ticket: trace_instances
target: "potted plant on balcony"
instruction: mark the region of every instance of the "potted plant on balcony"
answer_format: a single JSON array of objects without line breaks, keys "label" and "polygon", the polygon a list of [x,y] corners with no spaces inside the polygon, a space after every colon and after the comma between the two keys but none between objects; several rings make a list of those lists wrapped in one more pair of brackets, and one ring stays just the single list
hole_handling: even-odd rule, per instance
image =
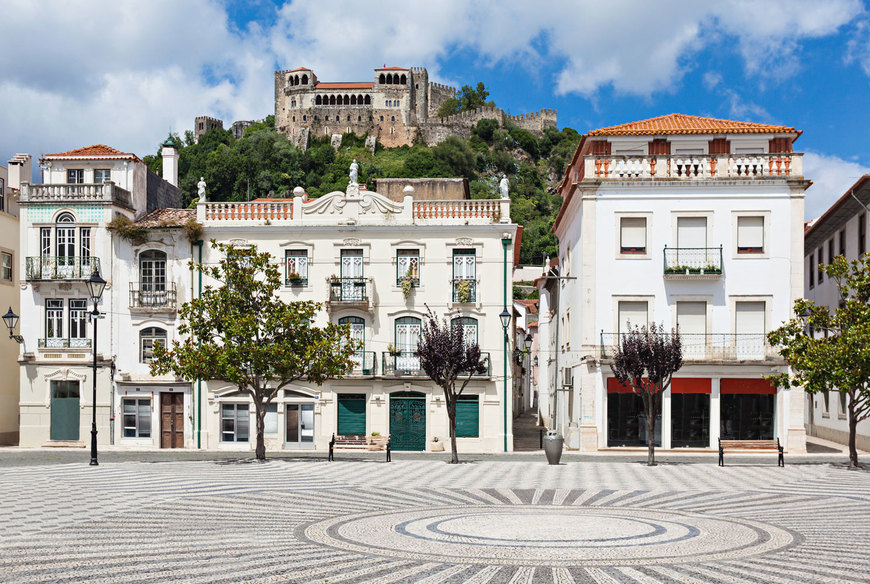
[{"label": "potted plant on balcony", "polygon": [[411,275],[409,270],[401,279],[401,287],[404,298],[408,298],[413,290],[414,284],[414,279]]},{"label": "potted plant on balcony", "polygon": [[298,285],[302,283],[302,279],[301,275],[295,272],[290,272],[287,276],[288,282],[292,285]]},{"label": "potted plant on balcony", "polygon": [[392,356],[397,356],[401,353],[400,352],[391,342],[387,346],[387,352]]},{"label": "potted plant on balcony", "polygon": [[470,301],[471,297],[471,280],[459,280],[456,284],[456,295],[458,302],[462,303],[466,303]]}]

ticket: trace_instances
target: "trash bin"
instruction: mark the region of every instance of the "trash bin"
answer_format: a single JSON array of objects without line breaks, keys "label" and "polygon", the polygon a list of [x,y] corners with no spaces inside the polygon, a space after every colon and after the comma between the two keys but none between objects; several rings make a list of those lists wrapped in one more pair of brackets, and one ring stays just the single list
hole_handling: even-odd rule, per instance
[{"label": "trash bin", "polygon": [[564,439],[556,430],[549,430],[544,437],[544,449],[549,465],[558,465],[562,454],[563,445]]}]

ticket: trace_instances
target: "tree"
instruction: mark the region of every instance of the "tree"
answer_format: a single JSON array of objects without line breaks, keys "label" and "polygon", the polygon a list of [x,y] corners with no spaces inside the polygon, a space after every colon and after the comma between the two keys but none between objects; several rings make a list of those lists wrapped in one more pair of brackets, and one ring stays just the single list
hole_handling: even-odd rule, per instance
[{"label": "tree", "polygon": [[281,284],[279,272],[269,253],[260,253],[254,248],[241,248],[212,241],[212,245],[225,255],[216,267],[197,263],[194,267],[199,272],[223,283],[221,287],[206,286],[201,296],[186,303],[180,309],[181,324],[178,330],[184,341],[173,340],[171,347],[155,346],[151,374],[172,373],[186,379],[222,380],[237,386],[239,391],[248,394],[254,403],[256,419],[256,459],[265,460],[264,419],[268,407],[280,389],[297,380],[321,384],[329,378],[341,376],[353,368],[351,357],[357,347],[351,342],[348,327],[330,324],[320,329],[311,323],[321,305],[310,301],[284,302],[275,295]]},{"label": "tree", "polygon": [[856,429],[859,422],[870,417],[870,353],[867,349],[870,344],[870,253],[850,262],[838,255],[831,264],[820,266],[837,285],[840,299],[839,308],[832,312],[825,306],[820,306],[806,299],[797,299],[794,304],[794,317],[777,329],[768,333],[768,342],[781,347],[780,352],[789,364],[790,371],[766,377],[779,387],[802,387],[810,394],[838,391],[846,395],[849,427],[849,467],[859,467],[856,445]]},{"label": "tree", "polygon": [[647,420],[648,458],[647,465],[655,466],[655,435],[656,415],[660,408],[663,393],[670,385],[673,374],[682,367],[682,351],[681,340],[677,331],[672,330],[670,334],[666,333],[663,325],[653,323],[647,327],[635,327],[621,337],[610,368],[619,382],[630,387],[634,393],[642,397]]},{"label": "tree", "polygon": [[489,95],[483,82],[479,82],[474,89],[469,85],[463,85],[459,92],[456,93],[455,97],[447,98],[438,109],[437,116],[443,118],[459,113],[475,109],[486,106],[491,107],[495,107],[495,102],[486,100]]},{"label": "tree", "polygon": [[[421,367],[425,372],[443,391],[447,407],[452,454],[451,463],[455,464],[459,462],[456,444],[456,408],[457,400],[473,376],[487,372],[487,357],[482,357],[479,345],[475,342],[469,342],[464,333],[463,327],[457,323],[450,323],[444,318],[439,322],[433,312],[429,308],[428,317],[423,326],[417,350]],[[457,390],[457,383],[461,384]]]}]

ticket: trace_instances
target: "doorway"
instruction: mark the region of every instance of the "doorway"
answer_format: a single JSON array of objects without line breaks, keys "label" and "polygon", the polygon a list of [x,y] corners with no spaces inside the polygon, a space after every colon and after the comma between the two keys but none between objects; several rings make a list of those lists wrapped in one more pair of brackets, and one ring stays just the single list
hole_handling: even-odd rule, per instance
[{"label": "doorway", "polygon": [[285,423],[286,427],[285,442],[285,447],[291,449],[310,448],[314,448],[314,404],[295,404],[285,404]]},{"label": "doorway", "polygon": [[50,439],[60,441],[79,441],[79,434],[80,418],[79,414],[80,400],[79,381],[50,381],[51,392],[50,419]]},{"label": "doorway", "polygon": [[425,394],[416,392],[401,392],[390,395],[390,442],[393,450],[419,451],[425,450],[426,440],[426,411]]},{"label": "doorway", "polygon": [[161,448],[184,448],[184,395],[180,393],[160,392],[161,422]]}]

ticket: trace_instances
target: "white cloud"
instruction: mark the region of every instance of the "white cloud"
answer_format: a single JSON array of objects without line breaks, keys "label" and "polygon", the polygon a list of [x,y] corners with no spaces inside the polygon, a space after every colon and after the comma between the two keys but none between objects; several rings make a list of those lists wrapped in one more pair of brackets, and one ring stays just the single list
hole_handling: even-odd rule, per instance
[{"label": "white cloud", "polygon": [[836,157],[813,152],[806,152],[803,157],[803,168],[804,176],[815,183],[806,191],[805,206],[805,216],[807,220],[819,217],[826,210],[852,185],[864,174],[870,174],[870,167],[859,163],[849,161]]}]

